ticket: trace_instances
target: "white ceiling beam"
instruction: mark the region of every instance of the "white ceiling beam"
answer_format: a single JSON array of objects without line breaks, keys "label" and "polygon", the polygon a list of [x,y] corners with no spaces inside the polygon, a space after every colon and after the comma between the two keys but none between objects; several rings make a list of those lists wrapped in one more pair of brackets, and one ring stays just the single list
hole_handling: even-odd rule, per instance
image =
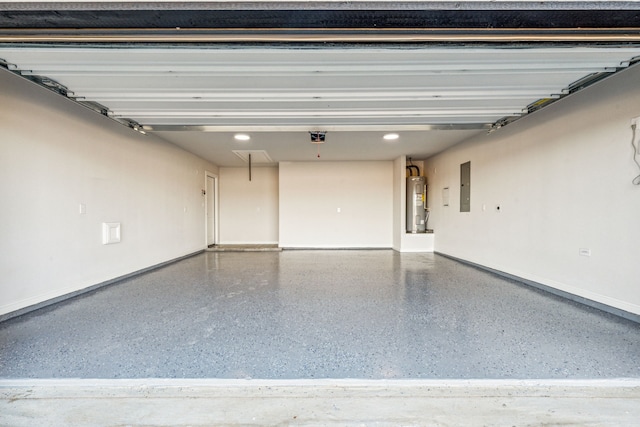
[{"label": "white ceiling beam", "polygon": [[120,110],[110,111],[109,114],[115,117],[156,118],[222,118],[226,117],[233,118],[273,118],[278,119],[282,118],[331,117],[437,117],[464,116],[468,117],[494,115],[516,115],[523,112],[506,109],[477,108],[477,110],[452,108],[448,110],[439,109],[427,110],[414,110],[410,109],[400,110],[339,110],[333,109],[329,111],[323,110],[304,111],[296,110],[291,111],[283,110],[265,110],[250,111],[246,110],[230,111],[187,111],[183,110],[169,111],[160,111]]},{"label": "white ceiling beam", "polygon": [[523,30],[517,28],[485,29],[454,28],[442,30],[417,29],[402,29],[391,31],[357,31],[341,30],[336,33],[303,29],[289,29],[267,28],[260,31],[238,32],[210,29],[196,30],[164,34],[154,29],[141,29],[128,33],[124,30],[102,33],[99,28],[94,30],[62,29],[48,29],[42,32],[23,30],[6,30],[0,33],[0,43],[84,43],[110,45],[115,44],[165,43],[169,44],[184,43],[223,44],[228,43],[516,43],[640,43],[640,35],[635,28],[623,29],[587,29],[583,30],[570,28]]},{"label": "white ceiling beam", "polygon": [[341,91],[320,89],[313,91],[292,91],[287,89],[266,91],[252,90],[241,91],[241,89],[213,91],[180,91],[172,92],[151,90],[143,92],[91,91],[81,93],[83,97],[89,99],[147,101],[152,102],[161,101],[219,100],[223,101],[244,100],[256,101],[261,100],[299,100],[303,99],[344,100],[362,99],[397,100],[427,100],[435,98],[446,100],[503,99],[513,99],[535,97],[557,89],[557,86],[543,86],[523,88],[496,87],[478,87],[468,86],[463,89],[443,88],[423,88],[399,89],[381,88],[377,90],[373,88],[348,91]]},{"label": "white ceiling beam", "polygon": [[30,69],[23,71],[23,75],[35,75],[40,74],[50,76],[70,77],[83,76],[99,78],[109,76],[210,76],[214,77],[223,76],[301,76],[306,75],[315,76],[318,72],[323,74],[319,77],[330,76],[375,76],[392,74],[397,75],[428,75],[445,73],[450,74],[487,74],[544,73],[558,72],[569,73],[581,73],[593,71],[613,71],[617,69],[607,62],[589,63],[576,63],[572,62],[558,63],[530,64],[526,63],[514,64],[497,62],[483,66],[468,64],[433,66],[414,66],[408,65],[363,67],[359,66],[332,66],[328,65],[312,67],[237,66],[226,67],[222,66],[203,66],[193,67],[180,64],[164,67],[160,67],[155,64],[148,64],[138,67],[119,67],[108,64],[103,64],[99,66],[83,64],[53,67],[49,64],[35,64],[27,65]]},{"label": "white ceiling beam", "polygon": [[[385,109],[429,109],[436,108],[440,109],[471,108],[487,108],[487,100],[483,99],[463,100],[444,100],[440,99],[403,101],[395,100],[366,100],[330,101],[323,100],[286,102],[285,101],[267,102],[242,101],[220,102],[182,101],[178,102],[164,101],[158,102],[138,101],[111,101],[110,106],[111,111],[144,111],[148,112],[173,110],[206,111],[214,110],[218,111],[257,110],[332,110],[371,109],[371,102],[384,102],[384,107],[375,107]],[[536,101],[540,98],[532,98],[491,100],[492,106],[502,109],[521,110],[523,103]]]},{"label": "white ceiling beam", "polygon": [[244,100],[226,101],[163,101],[157,102],[141,101],[121,101],[113,100],[109,102],[110,110],[115,112],[124,111],[131,112],[142,111],[151,114],[155,111],[281,111],[316,111],[383,110],[387,111],[396,110],[451,110],[463,108],[468,109],[486,109],[489,105],[495,109],[521,110],[523,105],[536,101],[540,98],[532,97],[516,99],[511,98],[490,100],[479,98],[462,100],[434,99],[405,101],[395,99],[377,100],[363,99],[365,100],[354,99],[335,101],[320,100],[270,101],[257,102]]},{"label": "white ceiling beam", "polygon": [[[307,132],[311,130],[318,129],[329,132],[360,132],[367,131],[378,132],[401,131],[435,131],[466,130],[489,130],[492,124],[478,123],[449,123],[429,124],[423,123],[421,124],[368,124],[363,126],[362,124],[328,124],[320,126],[316,126],[307,124],[289,125],[278,125],[274,124],[266,125],[244,125],[241,129],[246,132]],[[239,128],[237,125],[228,125],[224,124],[214,125],[145,125],[141,127],[146,131],[151,132],[237,132]]]},{"label": "white ceiling beam", "polygon": [[131,71],[113,71],[107,66],[99,71],[80,71],[71,69],[56,71],[46,68],[42,69],[38,68],[22,71],[24,76],[43,75],[53,78],[76,77],[86,77],[99,79],[124,77],[131,78],[149,77],[164,78],[223,77],[235,78],[242,77],[274,78],[303,77],[312,77],[316,79],[323,79],[337,77],[382,77],[390,75],[405,77],[437,77],[445,75],[450,76],[488,76],[501,75],[582,74],[592,72],[614,72],[618,68],[601,66],[567,67],[548,63],[546,67],[530,68],[525,67],[517,68],[510,68],[498,63],[493,68],[473,69],[423,70],[413,70],[409,69],[389,70],[373,68],[366,69],[362,68],[337,70],[318,69],[305,71],[289,70],[279,70],[275,71],[258,69],[248,70],[226,70],[222,72],[202,70],[195,71],[177,68],[167,71],[160,71],[152,69],[154,64],[149,65],[147,70]]},{"label": "white ceiling beam", "polygon": [[55,75],[49,77],[68,87],[78,96],[83,96],[87,92],[94,92],[97,84],[104,91],[124,92],[129,91],[135,92],[141,89],[163,92],[170,88],[176,91],[197,92],[197,91],[210,92],[224,91],[236,88],[247,90],[278,91],[283,90],[308,92],[313,88],[346,91],[367,91],[372,88],[389,86],[393,80],[393,90],[404,91],[425,88],[458,88],[458,90],[477,89],[484,87],[493,87],[501,85],[508,88],[519,87],[523,90],[544,86],[557,88],[556,92],[591,73],[573,73],[551,72],[550,73],[486,74],[436,74],[428,76],[396,76],[392,74],[367,78],[360,76],[339,76],[325,77],[301,76],[296,78],[284,77],[261,77],[249,78],[242,76],[212,78],[207,76],[186,78],[166,77],[146,77],[134,76],[122,77],[108,76],[98,79],[79,76],[72,79],[56,79]]},{"label": "white ceiling beam", "polygon": [[346,126],[357,127],[364,131],[371,127],[383,127],[390,130],[401,130],[404,126],[405,130],[420,130],[424,128],[413,128],[417,126],[452,126],[462,125],[475,126],[475,128],[489,128],[504,116],[488,115],[487,116],[465,117],[378,117],[351,117],[285,118],[275,121],[271,118],[184,118],[155,118],[151,121],[146,121],[144,126],[148,127],[167,126],[209,126],[233,128],[236,132],[240,130],[245,131],[252,128],[263,128],[267,129],[276,128],[296,127],[313,128],[320,130],[327,130],[332,126]]}]

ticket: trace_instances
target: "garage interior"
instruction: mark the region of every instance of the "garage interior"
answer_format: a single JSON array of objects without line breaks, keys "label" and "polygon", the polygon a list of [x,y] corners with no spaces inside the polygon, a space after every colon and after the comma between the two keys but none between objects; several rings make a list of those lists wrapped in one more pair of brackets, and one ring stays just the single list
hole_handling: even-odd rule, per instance
[{"label": "garage interior", "polygon": [[[640,156],[636,123],[640,115],[640,5],[629,2],[168,2],[0,2],[0,121],[4,238],[1,243],[0,330],[4,407],[37,379],[77,379],[83,388],[96,379],[337,380],[609,380],[616,384],[621,404],[609,409],[616,425],[631,425],[637,413],[640,343],[640,268],[637,262]],[[424,204],[429,210],[424,232],[407,232],[407,177],[414,174],[426,177]],[[585,397],[582,422],[608,411]],[[236,246],[272,248],[277,251],[218,252]],[[560,405],[556,418],[577,416]],[[29,421],[13,409],[13,425]],[[375,422],[391,422],[388,413]]]}]

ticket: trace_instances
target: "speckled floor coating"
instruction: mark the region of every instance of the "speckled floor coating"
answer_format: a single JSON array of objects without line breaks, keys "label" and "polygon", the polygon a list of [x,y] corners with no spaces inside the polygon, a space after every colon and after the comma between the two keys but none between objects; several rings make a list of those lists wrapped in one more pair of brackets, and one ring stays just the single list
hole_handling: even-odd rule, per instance
[{"label": "speckled floor coating", "polygon": [[242,378],[287,379],[345,378],[379,379],[392,378],[458,379],[595,378],[640,378],[640,325],[525,286],[434,254],[402,254],[388,250],[366,251],[302,251],[231,253],[207,252],[74,299],[0,324],[0,378]]}]

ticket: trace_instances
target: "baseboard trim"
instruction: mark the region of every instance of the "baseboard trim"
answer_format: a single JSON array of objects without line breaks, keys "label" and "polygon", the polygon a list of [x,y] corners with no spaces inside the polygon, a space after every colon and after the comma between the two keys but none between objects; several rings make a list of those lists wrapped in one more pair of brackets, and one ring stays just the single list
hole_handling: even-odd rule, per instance
[{"label": "baseboard trim", "polygon": [[470,266],[482,270],[495,274],[502,277],[517,281],[523,284],[552,294],[584,305],[589,307],[594,308],[627,320],[640,324],[640,315],[623,310],[594,300],[577,295],[537,282],[495,269],[447,254],[436,251],[434,253],[444,257]]},{"label": "baseboard trim", "polygon": [[281,248],[282,250],[293,251],[297,250],[304,251],[313,251],[315,250],[320,251],[325,250],[334,251],[338,251],[343,250],[347,251],[354,250],[352,251],[369,250],[391,250],[394,248],[388,247],[301,247],[295,246],[291,247],[287,246],[282,246]]},{"label": "baseboard trim", "polygon": [[205,250],[200,250],[195,252],[154,265],[121,276],[72,292],[53,298],[13,311],[0,315],[0,323],[35,311],[47,307],[76,297],[96,290],[149,272],[200,254]]}]

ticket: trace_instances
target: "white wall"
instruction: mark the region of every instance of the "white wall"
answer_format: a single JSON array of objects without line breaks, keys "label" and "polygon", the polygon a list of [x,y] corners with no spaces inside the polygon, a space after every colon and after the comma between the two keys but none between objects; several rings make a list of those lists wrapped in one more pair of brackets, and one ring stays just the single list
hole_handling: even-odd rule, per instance
[{"label": "white wall", "polygon": [[[636,66],[493,133],[468,141],[428,160],[426,165],[429,187],[428,204],[432,209],[430,223],[437,237],[435,247],[437,251],[531,280],[640,315],[640,187],[630,183],[639,172],[632,159],[630,119],[640,115],[640,67]],[[459,213],[459,166],[471,160],[471,213]],[[450,188],[451,206],[442,207],[442,190],[445,186]],[[579,248],[591,249],[591,257],[579,256]],[[499,213],[494,210],[498,204],[502,207]]]},{"label": "white wall", "polygon": [[[0,254],[0,314],[4,314],[200,250],[205,247],[203,189],[205,169],[218,172],[214,165],[150,135],[144,136],[0,69],[0,192],[2,196]],[[101,239],[102,222],[121,222],[123,239],[120,244],[103,245]],[[86,205],[86,214],[79,214],[80,203]]]},{"label": "white wall", "polygon": [[393,161],[393,241],[392,248],[397,251],[401,251],[402,245],[402,238],[406,231],[406,159],[404,156],[400,156]]},{"label": "white wall", "polygon": [[365,162],[319,162],[281,163],[279,169],[280,201],[280,234],[279,243],[280,247],[383,248],[391,248],[393,243],[393,161]]},{"label": "white wall", "polygon": [[248,167],[239,168],[223,167],[219,170],[220,176],[220,244],[278,244],[278,167],[252,167],[252,180],[249,181]]}]

